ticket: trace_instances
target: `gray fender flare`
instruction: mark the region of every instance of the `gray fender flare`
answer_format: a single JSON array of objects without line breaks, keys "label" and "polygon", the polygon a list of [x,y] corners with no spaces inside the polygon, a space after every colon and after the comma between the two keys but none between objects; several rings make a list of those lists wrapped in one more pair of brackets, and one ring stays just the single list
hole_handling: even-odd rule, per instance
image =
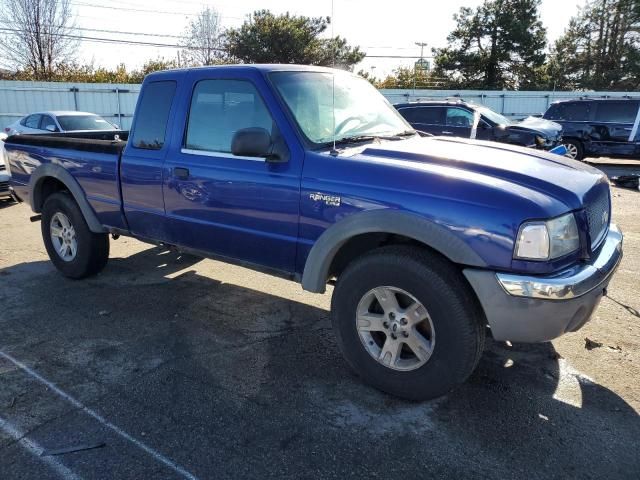
[{"label": "gray fender flare", "polygon": [[42,186],[45,179],[50,177],[54,178],[64,184],[69,191],[80,208],[90,230],[95,233],[105,233],[106,230],[99,221],[95,212],[87,200],[84,192],[77,180],[66,170],[61,166],[54,164],[43,164],[36,168],[31,175],[29,185],[30,204],[32,209],[35,213],[40,213],[42,208]]},{"label": "gray fender flare", "polygon": [[307,258],[302,278],[302,288],[308,291],[318,293],[324,293],[332,261],[340,249],[347,241],[355,236],[368,233],[384,233],[397,234],[413,239],[430,247],[442,254],[454,263],[482,268],[487,266],[483,259],[461,239],[444,226],[412,213],[385,209],[381,210],[372,210],[351,215],[329,227],[316,241]]}]

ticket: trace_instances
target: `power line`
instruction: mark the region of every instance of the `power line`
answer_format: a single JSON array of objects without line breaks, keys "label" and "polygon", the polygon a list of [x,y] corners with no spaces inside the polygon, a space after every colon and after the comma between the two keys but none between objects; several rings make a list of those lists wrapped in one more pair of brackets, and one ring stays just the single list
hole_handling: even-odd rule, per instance
[{"label": "power line", "polygon": [[[50,34],[62,38],[66,38],[98,43],[105,43],[131,45],[166,48],[174,48],[199,49],[198,47],[194,47],[183,45],[166,43],[119,39],[102,37],[97,37],[81,35],[65,34]],[[406,55],[366,55],[366,58],[412,59],[420,58],[421,57]],[[25,30],[0,27],[0,31],[5,31],[15,35],[21,33],[27,33]],[[107,30],[93,29],[77,29],[87,31],[108,32]],[[224,48],[209,48],[213,50],[224,52]],[[113,33],[129,34],[128,32],[114,31],[109,31]],[[178,36],[173,36],[170,38],[183,38]],[[142,35],[142,34],[129,33],[135,35]],[[424,58],[434,58],[425,56]],[[40,33],[45,35],[48,33]]]},{"label": "power line", "polygon": [[[178,48],[195,49],[199,49],[196,47],[192,47],[184,45],[152,42],[147,42],[132,40],[117,39],[100,37],[94,37],[81,35],[65,34],[49,34],[45,32],[41,32],[41,35],[50,35],[62,38],[77,39],[83,41],[102,43],[109,43],[131,45],[136,45],[156,47]],[[19,33],[25,33],[25,31],[20,29],[0,28],[0,31],[5,31],[15,35]],[[210,48],[210,50],[225,51],[221,48]]]},{"label": "power line", "polygon": [[[100,29],[81,27],[74,27],[70,30],[75,30],[102,33],[108,33],[135,36],[139,36],[158,37],[167,38],[184,39],[185,37],[181,35],[176,35],[160,33],[142,32],[134,32],[106,29]],[[382,55],[366,55],[370,58],[421,58],[418,56],[404,56]],[[386,49],[409,50],[412,48],[403,47],[381,46],[367,46],[363,48],[376,49]],[[13,22],[9,22],[10,25],[20,25],[17,23]],[[432,56],[423,56],[422,58],[435,58]]]},{"label": "power line", "polygon": [[[100,29],[80,27],[73,27],[68,29],[71,31],[75,31],[75,30],[92,32],[120,34],[124,35],[139,36],[161,37],[170,38],[183,39],[185,36],[158,33],[144,32],[131,32],[118,30]],[[20,24],[15,22],[8,22],[9,25],[20,26]],[[18,31],[25,31],[20,29],[15,29]]]},{"label": "power line", "polygon": [[[87,3],[81,2],[75,2],[73,1],[69,3],[75,6],[80,6],[92,8],[98,8],[103,9],[141,13],[163,14],[177,16],[181,16],[196,17],[200,15],[200,13],[181,13],[173,11],[144,9],[140,8],[122,7],[102,5],[95,5]],[[245,17],[240,17],[228,16],[220,15],[221,18],[238,19],[243,20]]]}]

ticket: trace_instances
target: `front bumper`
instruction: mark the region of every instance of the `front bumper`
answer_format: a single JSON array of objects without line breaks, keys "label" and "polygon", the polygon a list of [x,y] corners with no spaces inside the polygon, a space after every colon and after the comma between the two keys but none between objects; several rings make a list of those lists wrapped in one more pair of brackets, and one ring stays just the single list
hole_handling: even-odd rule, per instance
[{"label": "front bumper", "polygon": [[538,342],[551,340],[565,333],[578,330],[589,320],[599,303],[611,278],[622,258],[623,235],[615,225],[611,225],[609,232],[597,256],[591,263],[578,265],[558,274],[548,277],[517,275],[465,268],[464,273],[477,295],[483,308],[495,339],[522,342]]}]

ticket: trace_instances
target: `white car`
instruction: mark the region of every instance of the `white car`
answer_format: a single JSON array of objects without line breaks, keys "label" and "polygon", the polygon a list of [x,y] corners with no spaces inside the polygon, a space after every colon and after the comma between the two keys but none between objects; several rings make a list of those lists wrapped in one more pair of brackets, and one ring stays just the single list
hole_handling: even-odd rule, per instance
[{"label": "white car", "polygon": [[60,132],[83,131],[93,131],[116,130],[120,128],[98,115],[87,112],[67,111],[47,111],[43,112],[38,112],[28,115],[8,126],[3,130],[7,135],[24,134],[40,134]]}]

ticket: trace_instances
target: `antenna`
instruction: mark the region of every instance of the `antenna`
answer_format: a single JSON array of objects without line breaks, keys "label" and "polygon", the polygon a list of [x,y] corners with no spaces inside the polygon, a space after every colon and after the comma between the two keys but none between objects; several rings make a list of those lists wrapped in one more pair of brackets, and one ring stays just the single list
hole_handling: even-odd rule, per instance
[{"label": "antenna", "polygon": [[[332,72],[332,129],[333,143],[332,154],[336,154],[336,130],[335,107],[335,72]],[[331,28],[332,50],[332,68],[335,69],[335,53],[334,20],[334,0],[331,0]]]}]

